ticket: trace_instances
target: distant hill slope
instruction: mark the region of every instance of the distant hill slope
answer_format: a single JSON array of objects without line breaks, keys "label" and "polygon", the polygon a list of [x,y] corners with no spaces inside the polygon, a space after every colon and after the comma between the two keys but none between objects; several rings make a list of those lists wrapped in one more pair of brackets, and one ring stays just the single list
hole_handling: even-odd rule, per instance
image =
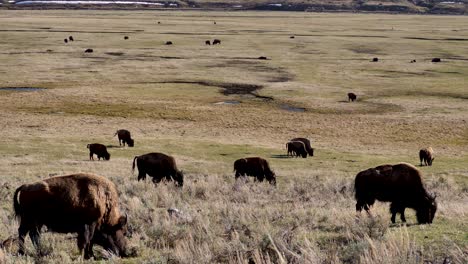
[{"label": "distant hill slope", "polygon": [[111,6],[119,8],[191,8],[214,9],[249,10],[271,10],[325,12],[377,12],[410,13],[447,14],[468,14],[468,0],[169,0],[165,1],[151,0],[116,0],[112,1],[102,0],[18,0],[14,1],[10,0],[0,0],[0,7],[7,8],[46,8],[49,6],[56,8],[75,8],[95,6]]}]

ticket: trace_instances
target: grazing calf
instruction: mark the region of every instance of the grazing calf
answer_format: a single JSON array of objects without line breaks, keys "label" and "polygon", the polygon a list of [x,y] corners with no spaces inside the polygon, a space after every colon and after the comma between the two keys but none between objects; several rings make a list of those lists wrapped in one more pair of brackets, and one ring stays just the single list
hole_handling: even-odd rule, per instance
[{"label": "grazing calf", "polygon": [[314,156],[314,150],[311,146],[310,140],[306,138],[294,138],[289,141],[299,141],[304,143],[306,150],[309,155],[310,156]]},{"label": "grazing calf", "polygon": [[363,208],[370,214],[370,208],[376,200],[384,202],[391,202],[390,209],[392,215],[391,218],[392,223],[395,223],[396,214],[400,213],[401,221],[406,222],[404,212],[406,207],[416,210],[417,219],[419,224],[423,224],[432,223],[437,209],[437,204],[434,196],[429,195],[424,186],[422,180],[422,175],[420,171],[412,165],[404,163],[393,165],[384,165],[362,171],[357,174],[355,178],[355,186],[356,209],[359,213]]},{"label": "grazing calf", "polygon": [[126,143],[129,147],[134,147],[134,139],[131,138],[131,135],[129,131],[124,129],[120,129],[119,131],[118,129],[114,135],[115,137],[117,134],[119,142],[119,146],[123,145],[122,144],[122,142],[124,147]]},{"label": "grazing calf", "polygon": [[127,257],[126,248],[127,240],[125,236],[127,229],[127,216],[122,216],[119,209],[119,198],[115,185],[108,179],[99,175],[81,173],[49,178],[30,184],[25,184],[16,189],[13,200],[15,214],[19,218],[18,239],[19,247],[18,254],[23,255],[25,251],[24,246],[25,237],[28,233],[36,249],[40,250],[40,233],[43,226],[47,227],[48,231],[59,233],[78,233],[77,242],[80,252],[85,259],[93,258],[93,244],[98,244],[108,251],[118,256]]},{"label": "grazing calf", "polygon": [[272,185],[276,185],[276,176],[274,172],[270,168],[269,164],[265,159],[258,157],[251,157],[247,158],[237,159],[234,163],[235,178],[237,179],[241,176],[250,176],[254,177],[261,182],[265,179]]},{"label": "grazing calf", "polygon": [[297,157],[301,156],[302,158],[306,158],[308,153],[307,153],[305,145],[302,141],[291,141],[286,144],[287,151],[287,155],[290,156],[290,154],[295,153],[293,154]]},{"label": "grazing calf", "polygon": [[133,161],[132,170],[133,172],[135,168],[135,162],[138,168],[138,181],[145,180],[147,174],[153,178],[153,182],[158,183],[162,180],[165,179],[169,181],[174,180],[177,186],[183,187],[184,176],[182,172],[177,169],[176,163],[174,158],[165,154],[161,153],[149,153],[140,156],[136,156]]},{"label": "grazing calf", "polygon": [[221,44],[221,40],[217,39],[214,39],[212,43],[214,45]]},{"label": "grazing calf", "polygon": [[421,149],[419,153],[420,161],[420,166],[423,166],[423,161],[426,166],[432,166],[432,163],[435,158],[434,157],[434,152],[431,146],[427,148]]},{"label": "grazing calf", "polygon": [[348,102],[352,102],[356,101],[357,97],[357,95],[353,93],[348,93]]},{"label": "grazing calf", "polygon": [[87,147],[88,148],[90,152],[89,156],[90,160],[94,160],[94,159],[93,155],[96,154],[99,161],[102,157],[105,160],[110,160],[110,155],[107,150],[106,146],[98,143],[94,143],[92,144],[88,144]]}]

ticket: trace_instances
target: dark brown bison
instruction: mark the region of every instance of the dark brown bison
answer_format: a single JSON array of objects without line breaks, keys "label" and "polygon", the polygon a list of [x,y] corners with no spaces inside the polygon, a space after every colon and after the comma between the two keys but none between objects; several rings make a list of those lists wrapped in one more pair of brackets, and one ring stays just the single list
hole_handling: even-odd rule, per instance
[{"label": "dark brown bison", "polygon": [[85,53],[93,53],[93,49],[88,48],[88,49],[85,50]]},{"label": "dark brown bison", "polygon": [[392,215],[391,218],[392,223],[395,223],[396,214],[400,213],[401,221],[406,222],[404,212],[406,207],[416,210],[417,221],[421,224],[432,223],[437,209],[437,204],[434,196],[429,195],[424,186],[422,180],[422,175],[420,171],[412,165],[404,163],[393,165],[384,165],[362,171],[358,173],[355,179],[355,187],[356,209],[359,213],[363,208],[369,213],[370,208],[376,200],[384,202],[391,202],[390,209]]},{"label": "dark brown bison", "polygon": [[416,59],[415,61],[414,59],[409,62],[411,63],[416,63]]},{"label": "dark brown bison", "polygon": [[423,166],[423,161],[426,166],[432,166],[432,163],[435,158],[434,157],[434,152],[432,148],[430,147],[427,148],[421,149],[419,153],[420,161],[420,166]]},{"label": "dark brown bison", "polygon": [[106,160],[110,160],[110,155],[107,150],[106,146],[98,143],[94,143],[92,144],[88,144],[87,147],[88,148],[90,152],[89,156],[90,160],[94,160],[94,159],[93,155],[96,154],[99,160],[102,158]]},{"label": "dark brown bison", "polygon": [[247,158],[237,159],[234,163],[235,178],[237,179],[241,176],[250,176],[254,177],[261,182],[265,179],[272,185],[276,185],[276,176],[274,172],[270,168],[269,163],[265,159],[258,157],[251,157]]},{"label": "dark brown bison", "polygon": [[119,131],[118,129],[114,135],[114,136],[118,135],[119,145],[121,146],[123,142],[123,145],[124,147],[126,143],[129,147],[134,147],[134,139],[131,138],[131,135],[129,131],[124,129],[120,129]]},{"label": "dark brown bison", "polygon": [[107,178],[97,175],[80,173],[71,175],[53,177],[35,183],[21,185],[14,194],[14,211],[19,220],[19,226],[18,230],[19,236],[19,254],[24,254],[24,243],[25,237],[28,233],[35,247],[40,250],[40,230],[45,225],[49,231],[60,233],[78,233],[77,245],[86,260],[93,257],[93,245],[96,244],[113,253],[122,257],[127,256],[126,247],[127,240],[125,236],[127,228],[127,217],[121,215],[119,208],[119,198],[115,185]]},{"label": "dark brown bison", "polygon": [[290,39],[294,39],[296,37],[294,36],[290,36]]},{"label": "dark brown bison", "polygon": [[379,60],[379,59],[375,57],[375,58],[372,59],[372,62],[378,62]]},{"label": "dark brown bison", "polygon": [[68,39],[64,39],[64,43],[68,43]]},{"label": "dark brown bison", "polygon": [[351,102],[349,101],[353,102],[357,99],[357,95],[353,93],[348,93],[348,102]]},{"label": "dark brown bison", "polygon": [[73,36],[69,36],[69,41],[74,41],[74,40]]},{"label": "dark brown bison", "polygon": [[265,56],[261,56],[257,58],[260,60],[267,60],[269,59]]},{"label": "dark brown bison", "polygon": [[164,44],[167,45],[173,45],[172,41],[168,41]]},{"label": "dark brown bison", "polygon": [[158,183],[162,180],[165,179],[169,181],[174,180],[176,184],[181,187],[183,186],[184,177],[182,172],[177,169],[176,163],[174,158],[165,154],[161,153],[149,153],[140,156],[136,156],[133,161],[132,170],[134,172],[136,162],[138,169],[138,181],[146,179],[147,174],[153,178],[153,182]]},{"label": "dark brown bison", "polygon": [[128,36],[124,36],[124,40],[128,40],[130,38]]},{"label": "dark brown bison", "polygon": [[294,138],[289,141],[300,141],[304,143],[306,150],[309,155],[310,156],[314,156],[314,150],[311,146],[310,140],[306,138]]},{"label": "dark brown bison", "polygon": [[302,158],[306,158],[308,154],[306,150],[305,144],[301,141],[291,141],[287,143],[286,142],[287,154],[289,156],[293,154],[297,157],[302,156]]},{"label": "dark brown bison", "polygon": [[221,40],[217,39],[214,39],[212,43],[214,45],[221,44]]},{"label": "dark brown bison", "polygon": [[433,58],[431,61],[435,63],[440,62],[441,62],[441,59],[439,58]]},{"label": "dark brown bison", "polygon": [[210,40],[206,40],[205,43],[205,45],[211,45],[211,44]]}]

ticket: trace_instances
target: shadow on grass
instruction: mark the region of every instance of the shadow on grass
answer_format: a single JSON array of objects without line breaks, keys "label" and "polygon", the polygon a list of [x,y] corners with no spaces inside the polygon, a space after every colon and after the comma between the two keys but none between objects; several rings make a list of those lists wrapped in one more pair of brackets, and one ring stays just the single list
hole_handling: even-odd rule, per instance
[{"label": "shadow on grass", "polygon": [[106,145],[107,148],[125,148],[123,146],[111,145]]},{"label": "shadow on grass", "polygon": [[291,157],[285,154],[274,154],[270,156],[272,157],[271,158],[283,159],[287,159]]}]

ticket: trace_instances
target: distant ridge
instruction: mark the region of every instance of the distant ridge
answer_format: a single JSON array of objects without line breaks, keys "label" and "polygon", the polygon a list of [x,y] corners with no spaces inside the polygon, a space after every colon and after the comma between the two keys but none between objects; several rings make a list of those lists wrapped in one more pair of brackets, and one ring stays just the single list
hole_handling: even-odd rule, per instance
[{"label": "distant ridge", "polygon": [[123,9],[159,9],[163,8],[182,9],[206,9],[229,10],[265,10],[288,11],[332,12],[372,12],[395,13],[445,14],[464,15],[468,14],[468,0],[455,0],[451,1],[443,0],[375,0],[297,0],[174,0],[168,1],[146,0],[118,0],[114,1],[100,0],[1,0],[0,4],[0,8],[7,9],[59,9],[90,9],[108,8]]}]

